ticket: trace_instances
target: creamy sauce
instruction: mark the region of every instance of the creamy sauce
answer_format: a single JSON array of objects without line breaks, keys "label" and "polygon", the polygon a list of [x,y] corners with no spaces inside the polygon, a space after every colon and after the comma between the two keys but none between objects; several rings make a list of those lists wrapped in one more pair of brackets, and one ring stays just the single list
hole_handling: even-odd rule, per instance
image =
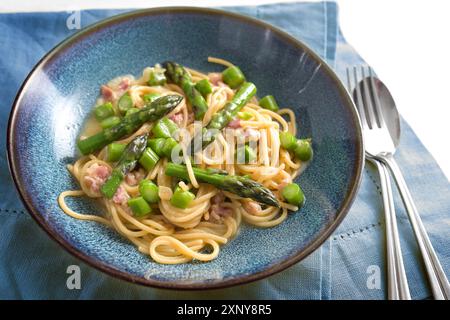
[{"label": "creamy sauce", "polygon": [[93,114],[89,116],[89,117],[85,123],[82,130],[81,131],[80,138],[83,137],[88,137],[93,135],[101,131],[102,131],[102,129],[99,123],[96,119],[94,115]]}]

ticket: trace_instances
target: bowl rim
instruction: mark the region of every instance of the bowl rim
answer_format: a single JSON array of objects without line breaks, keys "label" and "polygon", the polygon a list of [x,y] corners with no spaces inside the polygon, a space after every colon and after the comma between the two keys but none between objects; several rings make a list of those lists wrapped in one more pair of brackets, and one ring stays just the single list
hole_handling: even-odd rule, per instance
[{"label": "bowl rim", "polygon": [[[218,9],[183,6],[175,6],[171,7],[159,7],[135,10],[115,15],[99,21],[84,28],[60,42],[42,57],[31,70],[23,82],[13,102],[7,128],[7,156],[9,169],[20,198],[28,212],[47,234],[67,251],[77,258],[95,268],[107,274],[129,282],[146,286],[164,289],[189,290],[198,290],[217,289],[240,285],[262,279],[282,271],[305,258],[321,246],[331,235],[340,224],[347,214],[355,198],[361,182],[363,166],[365,160],[364,145],[361,123],[354,103],[344,85],[331,67],[317,54],[304,43],[278,28],[270,24],[255,18],[232,12]],[[357,136],[356,143],[356,163],[351,178],[351,187],[347,193],[341,207],[337,210],[336,217],[328,227],[322,230],[320,236],[303,249],[296,251],[279,263],[258,272],[239,276],[224,280],[218,280],[213,282],[185,283],[173,281],[161,281],[138,276],[117,269],[79,250],[72,245],[48,225],[43,217],[33,205],[26,190],[23,185],[17,166],[14,137],[16,118],[24,93],[33,76],[40,71],[45,64],[60,54],[71,45],[83,38],[105,27],[136,17],[165,14],[181,14],[179,13],[202,14],[227,17],[240,20],[246,23],[265,29],[269,29],[275,34],[295,47],[307,52],[309,56],[322,66],[334,82],[344,101],[352,114]]]}]

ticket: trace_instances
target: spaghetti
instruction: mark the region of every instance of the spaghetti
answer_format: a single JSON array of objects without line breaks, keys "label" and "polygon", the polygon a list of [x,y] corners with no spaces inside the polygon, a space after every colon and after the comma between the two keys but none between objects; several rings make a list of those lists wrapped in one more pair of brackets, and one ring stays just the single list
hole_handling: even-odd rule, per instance
[{"label": "spaghetti", "polygon": [[[80,158],[67,167],[82,189],[65,191],[59,195],[58,202],[64,212],[74,218],[102,223],[112,228],[135,245],[139,251],[149,256],[158,263],[169,264],[185,263],[192,260],[211,261],[219,255],[220,247],[236,236],[242,221],[255,226],[265,228],[276,226],[286,219],[289,211],[296,211],[299,207],[284,200],[281,191],[286,185],[291,184],[303,166],[303,162],[295,157],[292,152],[283,148],[279,137],[280,132],[288,132],[295,136],[297,130],[295,115],[289,108],[273,111],[261,107],[256,99],[252,99],[239,111],[246,114],[246,118],[239,121],[239,126],[228,126],[237,138],[230,144],[225,131],[221,131],[213,143],[192,158],[188,156],[184,146],[183,159],[189,174],[190,181],[180,181],[166,175],[167,158],[161,158],[152,170],[147,171],[140,168],[128,174],[111,200],[103,196],[100,188],[111,173],[114,164],[108,161],[106,147],[96,152]],[[143,97],[147,94],[167,95],[171,94],[182,95],[185,99],[167,116],[175,121],[180,128],[192,134],[195,130],[193,109],[181,87],[173,83],[153,86],[146,83],[153,68],[145,68],[141,78],[135,79],[131,76],[120,77],[108,83],[106,92],[97,101],[98,106],[110,100],[116,110],[120,94],[128,93],[135,108],[142,108],[145,104]],[[212,185],[197,181],[193,171],[194,161],[199,168],[225,170],[231,175],[247,176],[272,191],[280,203],[280,207],[263,206],[257,202],[217,188]],[[212,85],[212,91],[204,97],[208,107],[201,122],[205,127],[237,92],[225,84],[217,73],[206,74],[186,68],[195,83],[206,78]],[[141,217],[134,216],[126,201],[139,195],[139,181],[144,179],[155,181],[158,188],[159,201],[151,205],[154,213]],[[66,203],[67,197],[82,197],[99,198],[108,213],[104,216],[74,212]],[[234,157],[239,138],[258,146],[257,160],[249,163],[230,163],[225,160]],[[195,192],[195,197],[186,208],[175,207],[170,201],[174,193],[174,185],[182,190]],[[128,143],[138,136],[146,133],[150,133],[155,123],[145,123],[136,132],[116,142]],[[233,66],[229,61],[209,57],[210,62]],[[223,150],[223,158],[218,157],[219,150]]]}]

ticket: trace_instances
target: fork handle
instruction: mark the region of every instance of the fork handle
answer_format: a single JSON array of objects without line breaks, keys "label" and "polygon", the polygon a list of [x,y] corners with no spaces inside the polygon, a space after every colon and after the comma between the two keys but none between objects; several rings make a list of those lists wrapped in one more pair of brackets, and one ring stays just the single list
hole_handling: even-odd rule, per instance
[{"label": "fork handle", "polygon": [[379,156],[379,159],[385,163],[392,173],[399,189],[402,200],[404,204],[423,258],[434,298],[438,300],[450,300],[450,286],[445,273],[441,265],[423,224],[406,183],[400,169],[391,154],[386,154],[388,155]]},{"label": "fork handle", "polygon": [[379,175],[382,194],[383,204],[385,215],[387,268],[387,277],[388,299],[391,300],[411,300],[406,276],[401,252],[399,234],[397,229],[395,211],[393,200],[391,183],[388,170],[384,164],[379,160],[368,157],[368,160],[374,164],[377,168]]}]

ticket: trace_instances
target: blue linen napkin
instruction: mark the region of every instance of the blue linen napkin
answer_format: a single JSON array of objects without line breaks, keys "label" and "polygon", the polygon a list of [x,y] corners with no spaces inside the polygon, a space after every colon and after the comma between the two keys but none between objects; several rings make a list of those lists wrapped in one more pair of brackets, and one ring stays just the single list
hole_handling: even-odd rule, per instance
[{"label": "blue linen napkin", "polygon": [[[305,260],[278,274],[256,282],[238,287],[200,292],[184,292],[147,288],[110,277],[83,263],[66,252],[48,237],[30,217],[20,202],[8,172],[5,147],[7,122],[11,104],[20,85],[34,64],[57,43],[77,31],[68,28],[73,12],[47,13],[0,14],[0,128],[0,267],[0,299],[103,299],[107,298],[140,299],[201,299],[205,298],[242,299],[386,299],[384,222],[378,177],[372,166],[366,166],[358,196],[348,215],[331,238]],[[420,142],[406,122],[402,120],[402,141],[396,157],[403,171],[431,240],[446,271],[450,271],[450,185],[433,158]],[[307,44],[327,61],[344,80],[346,66],[364,63],[354,49],[347,44],[339,29],[337,5],[333,2],[279,4],[251,7],[235,7],[226,9],[259,18],[281,28]],[[423,299],[429,297],[430,293],[416,243],[398,194],[394,194],[406,270],[413,299]],[[79,12],[82,27],[125,10],[90,10]],[[66,285],[67,275],[66,270],[69,265],[78,265],[81,269],[81,290],[69,290]]]}]

